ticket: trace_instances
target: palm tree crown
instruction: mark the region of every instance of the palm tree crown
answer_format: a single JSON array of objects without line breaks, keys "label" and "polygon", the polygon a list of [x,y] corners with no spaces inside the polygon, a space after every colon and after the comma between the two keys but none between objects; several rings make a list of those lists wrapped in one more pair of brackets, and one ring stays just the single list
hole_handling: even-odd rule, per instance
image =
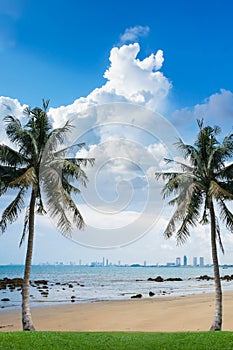
[{"label": "palm tree crown", "polygon": [[177,244],[184,243],[190,234],[190,229],[199,223],[204,224],[210,223],[211,231],[211,236],[212,254],[214,269],[216,290],[218,291],[218,299],[216,303],[218,310],[215,314],[215,318],[211,329],[221,329],[222,320],[221,309],[221,290],[216,243],[217,239],[223,252],[223,247],[221,239],[219,221],[215,211],[215,206],[218,206],[220,220],[225,224],[226,228],[233,232],[233,215],[227,206],[226,202],[233,199],[233,164],[228,162],[232,159],[233,153],[233,134],[226,136],[221,143],[218,141],[217,136],[221,131],[219,127],[203,126],[203,120],[198,120],[199,132],[194,145],[184,144],[181,139],[177,142],[177,146],[181,151],[187,163],[166,159],[167,163],[174,163],[180,167],[180,171],[156,173],[156,178],[159,179],[167,180],[162,192],[164,199],[172,195],[174,197],[168,203],[176,206],[175,211],[166,228],[164,234],[167,239],[176,233]]}]

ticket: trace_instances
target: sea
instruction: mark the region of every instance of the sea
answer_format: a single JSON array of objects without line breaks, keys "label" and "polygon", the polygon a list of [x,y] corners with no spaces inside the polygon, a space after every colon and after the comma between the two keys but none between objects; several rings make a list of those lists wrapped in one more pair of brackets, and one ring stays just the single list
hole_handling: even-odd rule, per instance
[{"label": "sea", "polygon": [[[73,302],[80,303],[130,299],[137,294],[141,294],[143,298],[150,298],[149,293],[154,293],[153,298],[164,298],[174,296],[183,296],[204,293],[214,292],[214,280],[198,280],[198,277],[205,275],[213,277],[213,267],[147,267],[114,266],[98,267],[71,265],[34,265],[31,270],[31,278],[32,284],[30,292],[31,307],[59,304],[65,304]],[[0,290],[0,308],[5,309],[16,309],[21,307],[21,291],[17,288],[13,289],[8,288]],[[9,265],[0,266],[0,279],[8,278],[23,277],[24,266]],[[233,275],[233,267],[225,267],[220,267],[220,276]],[[153,279],[159,276],[165,280],[171,278],[181,278],[183,281],[165,281],[161,282],[149,281],[149,278]],[[222,285],[223,291],[228,290],[233,290],[233,281],[222,281]],[[40,280],[46,280],[48,285],[37,285],[33,282]],[[46,290],[46,293],[40,293]]]}]

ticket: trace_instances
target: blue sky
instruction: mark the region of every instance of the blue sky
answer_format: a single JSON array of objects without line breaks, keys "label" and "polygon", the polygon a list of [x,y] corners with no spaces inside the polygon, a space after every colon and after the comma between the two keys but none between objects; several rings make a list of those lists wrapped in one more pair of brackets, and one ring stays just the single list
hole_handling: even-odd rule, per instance
[{"label": "blue sky", "polygon": [[192,1],[179,0],[133,1],[110,1],[106,4],[104,0],[96,1],[56,1],[2,0],[0,5],[1,53],[0,57],[1,71],[1,95],[19,99],[20,103],[27,103],[31,105],[39,104],[42,97],[50,98],[53,106],[65,105],[71,103],[80,96],[85,96],[92,91],[94,87],[99,87],[104,83],[103,74],[109,63],[108,59],[111,48],[119,43],[119,38],[126,28],[133,27],[137,25],[148,26],[150,30],[147,36],[139,39],[141,47],[140,57],[143,57],[161,48],[164,52],[165,60],[162,72],[173,82],[173,91],[175,102],[182,106],[199,103],[205,98],[216,92],[221,88],[232,89],[232,69],[233,49],[231,44],[233,34],[232,17],[233,5],[230,0],[216,1],[218,0]]},{"label": "blue sky", "polygon": [[[146,186],[141,171],[146,172],[152,194],[156,193],[151,177],[154,169],[148,165],[152,155],[155,163],[160,164],[160,157],[170,150],[163,149],[163,145],[169,145],[169,138],[156,131],[150,120],[154,118],[167,129],[169,134],[175,137],[179,134],[186,142],[192,142],[197,131],[196,119],[203,116],[208,123],[220,125],[225,133],[233,126],[233,27],[232,23],[233,3],[229,0],[186,0],[104,1],[0,0],[0,113],[1,119],[7,112],[6,105],[10,106],[13,113],[20,118],[25,105],[40,106],[42,98],[49,98],[51,108],[49,112],[56,127],[71,117],[77,121],[90,147],[84,151],[85,155],[99,156],[97,163],[101,179],[98,184],[100,193],[105,197],[105,206],[92,197],[92,184],[80,203],[92,234],[92,227],[97,228],[101,220],[105,222],[105,230],[111,228],[112,222],[101,211],[116,193],[110,189],[115,185],[119,186],[122,202],[126,203],[126,193],[130,193],[130,188],[124,186],[124,182],[130,181],[135,193],[135,200],[117,219],[123,226],[137,219],[139,206],[138,198],[144,198]],[[38,219],[38,232],[33,262],[50,261],[87,261],[102,260],[103,255],[113,261],[134,262],[164,263],[186,253],[192,261],[193,256],[206,256],[206,261],[210,263],[208,229],[198,228],[193,238],[183,247],[176,247],[175,242],[164,241],[161,232],[171,213],[165,210],[158,225],[136,243],[117,249],[92,249],[78,245],[60,236],[46,219]],[[143,123],[137,118],[133,131],[120,126],[96,128],[99,124],[109,122],[104,115],[107,110],[96,107],[102,114],[98,120],[91,109],[89,118],[80,120],[77,116],[83,110],[113,102],[127,102],[162,114],[165,119],[145,113]],[[1,239],[0,252],[0,263],[23,262],[24,250],[18,250],[19,232],[22,222],[14,224]],[[233,249],[233,240],[225,231],[223,239],[228,248],[222,262],[233,263],[230,257]],[[113,161],[111,171],[108,166],[104,172],[105,164],[115,157],[123,143],[127,151],[122,147],[120,152],[123,162]],[[85,205],[85,199],[91,204],[96,203],[95,214]],[[127,163],[130,158],[140,168],[140,172]],[[96,172],[88,169],[90,180],[95,179]],[[147,135],[141,135],[138,130],[143,126]],[[152,143],[149,131],[158,138]],[[123,111],[126,123],[132,123]],[[156,214],[162,205],[158,199]],[[140,164],[143,157],[148,164]],[[50,247],[55,244],[57,248],[51,251]],[[123,119],[119,119],[117,123],[124,123]],[[113,113],[114,122],[118,116]],[[125,140],[119,144],[119,139]]]}]

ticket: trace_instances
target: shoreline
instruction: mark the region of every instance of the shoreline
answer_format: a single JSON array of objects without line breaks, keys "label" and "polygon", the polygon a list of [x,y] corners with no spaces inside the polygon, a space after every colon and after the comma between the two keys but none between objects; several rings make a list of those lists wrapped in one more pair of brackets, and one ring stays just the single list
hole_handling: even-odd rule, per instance
[{"label": "shoreline", "polygon": [[[41,331],[76,331],[80,332],[89,331],[132,331],[155,332],[208,331],[211,325],[214,314],[214,310],[215,298],[214,293],[203,293],[199,294],[182,296],[172,296],[127,300],[99,301],[94,302],[48,305],[35,306],[31,308],[32,316],[36,330]],[[0,315],[0,332],[13,331],[21,331],[21,310],[11,310],[3,309]],[[233,305],[232,291],[223,292],[223,330],[229,331],[233,331],[233,318],[231,312]]]}]

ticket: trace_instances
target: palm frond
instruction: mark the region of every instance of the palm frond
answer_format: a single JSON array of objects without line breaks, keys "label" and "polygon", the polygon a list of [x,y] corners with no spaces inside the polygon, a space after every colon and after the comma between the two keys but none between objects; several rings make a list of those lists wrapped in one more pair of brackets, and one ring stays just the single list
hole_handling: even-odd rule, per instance
[{"label": "palm frond", "polygon": [[38,154],[38,149],[37,144],[32,132],[29,130],[23,129],[19,119],[16,118],[12,116],[5,116],[4,120],[6,124],[6,131],[7,135],[11,142],[15,144],[19,147],[19,151],[22,155],[27,156],[29,152],[32,153]]},{"label": "palm frond", "polygon": [[46,215],[47,213],[44,206],[42,199],[41,192],[41,186],[38,186],[37,191],[37,214],[42,215]]},{"label": "palm frond", "polygon": [[[43,175],[43,181],[42,186],[46,197],[45,200],[48,213],[55,221],[57,226],[61,231],[63,235],[71,237],[74,223],[77,228],[83,228],[84,222],[82,217],[77,207],[67,191],[65,189],[63,186],[60,175],[55,169],[50,168],[45,171]],[[73,214],[72,222],[69,217],[69,216],[69,212]]]},{"label": "palm frond", "polygon": [[220,247],[221,250],[224,255],[224,249],[221,237],[221,235],[219,223],[217,217],[215,217],[215,225],[216,229],[217,237]]},{"label": "palm frond", "polygon": [[20,166],[26,163],[28,163],[28,159],[21,154],[17,151],[6,145],[0,145],[0,163],[5,165],[14,167],[16,166]]},{"label": "palm frond", "polygon": [[84,170],[80,167],[79,163],[80,163],[78,159],[65,159],[63,162],[63,166],[62,171],[63,177],[67,177],[66,178],[71,180],[75,180],[79,181],[82,185],[86,187],[88,179],[86,174]]},{"label": "palm frond", "polygon": [[70,121],[67,121],[63,127],[58,128],[54,129],[49,133],[48,138],[47,152],[49,153],[57,150],[58,145],[63,143],[64,145],[67,134],[71,132],[72,128],[74,127],[71,123]]},{"label": "palm frond", "polygon": [[200,191],[193,182],[189,187],[185,189],[180,193],[178,197],[176,197],[177,207],[165,230],[164,234],[166,238],[170,238],[176,231],[176,222],[178,225],[181,221],[181,225],[176,234],[177,243],[180,244],[185,242],[190,235],[189,230],[189,226],[195,226],[196,223],[199,217],[199,210],[202,203],[202,196]]},{"label": "palm frond", "polygon": [[233,133],[230,134],[224,138],[223,143],[224,147],[225,145],[225,151],[226,149],[225,154],[226,158],[231,158],[233,155]]},{"label": "palm frond", "polygon": [[221,198],[228,199],[233,199],[233,194],[228,191],[219,185],[217,181],[212,180],[210,183],[210,185],[209,192],[210,196],[214,196],[215,199],[218,200]]},{"label": "palm frond", "polygon": [[26,211],[24,221],[24,225],[22,234],[21,239],[19,245],[19,247],[21,247],[25,239],[26,235],[28,231],[29,225],[29,215],[30,213],[29,208],[30,207],[26,208]]},{"label": "palm frond", "polygon": [[75,147],[81,148],[85,146],[85,143],[77,143],[79,144],[74,144],[70,146],[68,146],[57,151],[53,153],[54,157],[58,157],[59,155],[63,154],[67,151]]},{"label": "palm frond", "polygon": [[185,243],[185,242],[190,235],[190,231],[189,227],[195,227],[199,219],[201,204],[202,206],[203,200],[202,195],[198,188],[196,188],[194,184],[191,186],[189,198],[187,205],[186,211],[184,216],[180,227],[177,232],[176,236],[177,244],[181,244]]},{"label": "palm frond", "polygon": [[218,203],[220,207],[220,217],[222,221],[226,224],[226,228],[233,233],[233,215],[231,211],[228,208],[225,203],[223,199],[221,199]]},{"label": "palm frond", "polygon": [[164,158],[164,160],[166,163],[167,164],[172,163],[179,166],[183,172],[187,171],[190,172],[191,172],[195,169],[192,166],[187,164],[180,161],[170,159],[166,158]]},{"label": "palm frond", "polygon": [[232,179],[233,179],[233,163],[230,164],[226,166],[225,166],[217,172],[216,171],[216,176],[222,178],[220,179],[224,179],[228,181]]},{"label": "palm frond", "polygon": [[24,198],[23,198],[26,192],[26,190],[25,188],[21,188],[18,193],[14,200],[11,202],[3,212],[0,222],[0,230],[4,233],[7,227],[7,224],[10,223],[10,224],[14,222],[18,217],[19,213],[21,212],[24,207]]},{"label": "palm frond", "polygon": [[66,207],[67,210],[73,213],[73,224],[79,229],[83,229],[84,227],[84,221],[82,216],[76,205],[73,200],[70,196],[66,191],[63,191],[64,200]]},{"label": "palm frond", "polygon": [[209,199],[205,198],[205,202],[204,207],[202,218],[200,222],[200,224],[203,224],[204,225],[209,223],[208,214],[207,216],[208,206],[208,200]]},{"label": "palm frond", "polygon": [[79,194],[81,192],[79,188],[73,185],[63,176],[62,179],[62,185],[65,191],[69,194],[73,193],[75,194]]},{"label": "palm frond", "polygon": [[185,190],[187,190],[194,181],[195,180],[195,176],[193,174],[187,173],[178,173],[180,174],[174,173],[173,175],[164,186],[162,192],[164,200],[172,194],[179,194],[183,192]]},{"label": "palm frond", "polygon": [[182,201],[177,207],[177,208],[169,221],[164,232],[164,234],[165,238],[169,238],[173,236],[175,234],[176,230],[176,223],[181,221],[183,218],[184,214],[186,210],[186,205],[187,205],[186,201]]},{"label": "palm frond", "polygon": [[7,185],[12,188],[16,187],[23,186],[26,188],[27,188],[31,185],[37,183],[37,177],[35,171],[36,170],[32,167],[28,168],[30,169],[26,169],[26,170],[23,174],[18,177],[17,177]]}]

